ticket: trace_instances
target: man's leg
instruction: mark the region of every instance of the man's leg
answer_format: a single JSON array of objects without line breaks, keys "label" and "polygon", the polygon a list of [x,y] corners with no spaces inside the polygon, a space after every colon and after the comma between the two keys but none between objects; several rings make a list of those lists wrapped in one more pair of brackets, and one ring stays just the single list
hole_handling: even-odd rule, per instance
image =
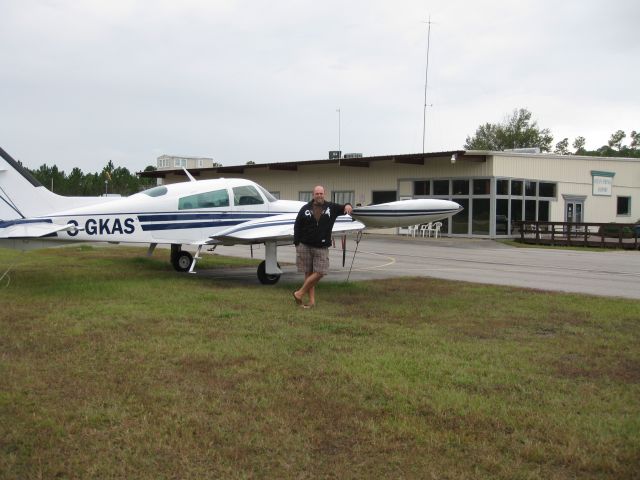
[{"label": "man's leg", "polygon": [[320,280],[324,275],[316,272],[305,273],[305,280],[301,288],[293,293],[297,298],[302,299],[308,292],[309,296],[310,304],[315,304],[315,286]]},{"label": "man's leg", "polygon": [[[301,303],[303,299],[304,293],[301,293],[303,287],[301,286],[299,290],[294,291],[293,295],[296,299],[297,303]],[[305,282],[312,273],[313,272],[305,272]],[[303,281],[303,285],[304,287],[304,283]]]}]

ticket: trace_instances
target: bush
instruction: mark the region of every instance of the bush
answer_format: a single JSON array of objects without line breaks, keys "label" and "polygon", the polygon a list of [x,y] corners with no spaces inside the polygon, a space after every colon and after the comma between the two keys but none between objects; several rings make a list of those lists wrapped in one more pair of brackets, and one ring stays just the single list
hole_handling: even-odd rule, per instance
[{"label": "bush", "polygon": [[620,232],[622,229],[622,238],[633,238],[640,229],[640,225],[637,225],[633,228],[627,225],[620,224],[616,223],[610,223],[599,227],[598,234],[607,237],[619,238]]}]

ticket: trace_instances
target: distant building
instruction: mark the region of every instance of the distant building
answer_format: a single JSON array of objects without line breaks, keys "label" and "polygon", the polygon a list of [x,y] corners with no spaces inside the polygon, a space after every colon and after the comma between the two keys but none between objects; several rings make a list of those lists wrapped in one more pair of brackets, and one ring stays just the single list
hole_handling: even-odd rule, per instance
[{"label": "distant building", "polygon": [[172,170],[185,168],[189,169],[210,168],[217,166],[212,158],[204,157],[174,156],[168,155],[162,155],[157,158],[157,170]]}]

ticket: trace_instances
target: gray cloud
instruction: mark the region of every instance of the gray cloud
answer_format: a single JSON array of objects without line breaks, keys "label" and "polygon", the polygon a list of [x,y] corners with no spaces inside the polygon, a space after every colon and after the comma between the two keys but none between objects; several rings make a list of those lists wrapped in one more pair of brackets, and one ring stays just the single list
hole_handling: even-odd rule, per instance
[{"label": "gray cloud", "polygon": [[514,108],[529,107],[541,126],[550,128],[557,139],[583,135],[592,149],[604,144],[615,129],[638,130],[639,97],[635,92],[640,76],[636,60],[640,49],[635,28],[640,8],[632,1],[507,2],[417,1],[294,1],[262,2],[243,1],[130,2],[10,1],[1,2],[0,56],[3,60],[3,73],[0,77],[0,126],[3,147],[32,168],[46,162],[70,171],[76,165],[90,172],[99,169],[110,159],[133,170],[142,169],[162,153],[211,156],[225,164],[324,158],[337,144],[337,107],[342,111],[342,150],[377,154],[417,152],[422,149],[422,119],[427,17],[431,13],[432,27],[429,77],[427,151],[459,148],[480,123],[499,121]]}]

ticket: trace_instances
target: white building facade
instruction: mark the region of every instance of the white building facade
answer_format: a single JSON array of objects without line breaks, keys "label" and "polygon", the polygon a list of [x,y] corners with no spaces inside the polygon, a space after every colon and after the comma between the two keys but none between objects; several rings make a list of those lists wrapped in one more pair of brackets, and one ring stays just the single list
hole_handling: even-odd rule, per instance
[{"label": "white building facade", "polygon": [[[498,238],[516,235],[515,226],[517,221],[599,222],[634,223],[640,219],[640,159],[624,158],[480,151],[451,151],[444,152],[263,164],[196,169],[197,178],[235,177],[248,178],[262,185],[280,198],[308,201],[314,186],[320,184],[325,186],[329,198],[337,202],[367,205],[400,199],[429,197],[453,200],[464,206],[465,210],[444,222],[442,234],[453,236]],[[185,180],[184,171],[147,172],[168,184]]]}]

